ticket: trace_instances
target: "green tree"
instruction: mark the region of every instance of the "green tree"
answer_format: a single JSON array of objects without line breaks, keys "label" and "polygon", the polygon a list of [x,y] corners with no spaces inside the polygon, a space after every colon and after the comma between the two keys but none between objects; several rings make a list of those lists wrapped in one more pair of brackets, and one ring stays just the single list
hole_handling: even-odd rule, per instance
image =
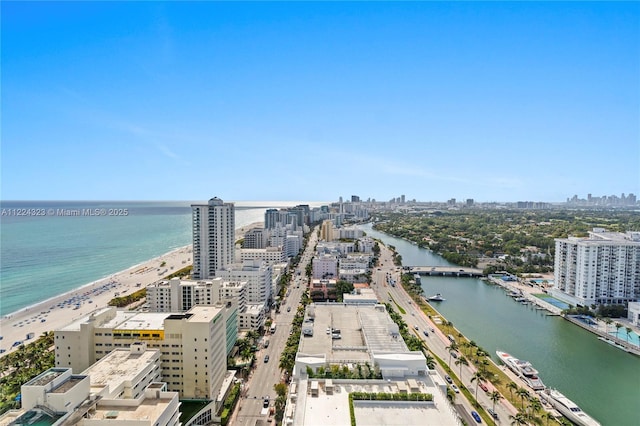
[{"label": "green tree", "polygon": [[477,391],[479,383],[482,382],[486,381],[486,379],[485,374],[481,371],[476,371],[471,378],[470,382],[471,380],[472,384],[475,380],[476,384],[475,389],[475,398],[477,402]]},{"label": "green tree", "polygon": [[502,398],[502,396],[499,391],[495,390],[489,394],[489,397],[493,404],[493,409],[495,412],[495,407],[496,403],[500,401]]},{"label": "green tree", "polygon": [[528,416],[525,414],[527,413],[519,412],[512,416],[508,416],[511,421],[511,425],[514,426],[520,426],[527,425],[528,423]]},{"label": "green tree", "polygon": [[468,360],[463,356],[460,356],[455,362],[456,365],[459,365],[460,369],[459,372],[459,376],[462,377],[462,366],[468,366],[469,364]]},{"label": "green tree", "polygon": [[509,389],[510,393],[510,399],[513,399],[513,391],[517,391],[518,389],[518,385],[514,382],[510,382],[505,386]]},{"label": "green tree", "polygon": [[354,288],[353,284],[343,280],[340,280],[336,282],[336,289],[337,301],[342,303],[343,299],[343,294],[345,293],[349,293],[353,292]]},{"label": "green tree", "polygon": [[530,397],[529,393],[525,388],[521,387],[519,387],[516,391],[516,395],[520,397],[521,401],[521,408],[524,409],[524,400],[527,399],[527,401]]}]

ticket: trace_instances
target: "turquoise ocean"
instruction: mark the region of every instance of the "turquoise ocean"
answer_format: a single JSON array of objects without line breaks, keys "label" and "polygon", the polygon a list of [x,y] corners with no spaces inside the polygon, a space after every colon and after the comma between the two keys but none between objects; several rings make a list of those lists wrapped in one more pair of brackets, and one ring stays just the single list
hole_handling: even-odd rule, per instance
[{"label": "turquoise ocean", "polygon": [[[162,202],[102,201],[0,201],[0,317],[75,289],[176,249],[192,243],[191,228],[191,201]],[[281,208],[304,204],[315,206],[322,204],[318,202],[278,202],[240,201],[235,203],[237,228],[256,222],[263,222],[266,208]],[[82,215],[64,216],[67,211],[73,212],[80,211]]]}]

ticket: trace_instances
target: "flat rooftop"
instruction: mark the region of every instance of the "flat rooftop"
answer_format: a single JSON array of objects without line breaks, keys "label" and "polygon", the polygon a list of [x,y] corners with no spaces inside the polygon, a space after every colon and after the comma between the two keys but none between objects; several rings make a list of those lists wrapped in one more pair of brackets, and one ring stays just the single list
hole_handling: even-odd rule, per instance
[{"label": "flat rooftop", "polygon": [[[81,317],[76,320],[69,323],[56,330],[67,331],[80,331],[81,325],[93,321],[92,317],[97,317],[107,311],[114,309],[113,307],[102,307],[104,308],[99,308],[86,315]],[[134,311],[129,311],[126,313],[130,316],[136,315]]]},{"label": "flat rooftop", "polygon": [[120,388],[123,382],[129,381],[136,376],[146,368],[153,365],[154,360],[159,359],[160,354],[158,349],[151,349],[138,353],[133,353],[128,349],[116,348],[107,355],[85,370],[82,374],[90,376],[90,382],[93,393],[100,393],[94,390],[108,387],[109,393]]},{"label": "flat rooftop", "polygon": [[119,422],[131,421],[138,422],[145,420],[151,425],[155,424],[158,419],[171,403],[173,399],[167,398],[152,399],[146,398],[137,406],[126,406],[116,405],[98,404],[98,405],[92,417],[93,420],[109,420]]},{"label": "flat rooftop", "polygon": [[[408,348],[401,337],[393,332],[398,328],[392,321],[383,305],[368,306],[347,305],[335,303],[313,304],[314,318],[313,324],[303,323],[303,328],[313,326],[313,336],[302,336],[298,352],[304,354],[312,355],[317,354],[325,354],[328,363],[336,363],[363,362],[372,360],[372,352],[377,351],[408,352]],[[335,330],[340,330],[341,339],[334,339],[328,329]]]},{"label": "flat rooftop", "polygon": [[50,369],[37,376],[23,385],[27,386],[44,386],[46,385],[64,373],[67,370],[59,369]]},{"label": "flat rooftop", "polygon": [[[298,381],[297,400],[293,409],[294,414],[293,425],[308,425],[341,426],[350,424],[350,420],[348,396],[349,392],[398,393],[398,383],[402,382],[406,386],[407,382],[403,380],[380,381],[376,383],[355,380],[338,383],[333,379],[333,389],[332,393],[327,393],[323,382],[319,381],[318,396],[310,396],[311,382],[316,379]],[[433,403],[411,403],[405,402],[399,403],[387,402],[354,404],[354,412],[356,419],[356,423],[369,426],[376,425],[396,425],[400,426],[421,425],[436,425],[440,426],[457,425],[456,417],[445,396],[428,379],[425,381],[418,377],[412,377],[418,384],[420,393],[429,393],[433,395],[434,399]]]},{"label": "flat rooftop", "polygon": [[189,310],[188,313],[193,315],[187,320],[190,322],[210,322],[218,315],[222,312],[222,308],[218,307],[208,306],[195,306]]}]

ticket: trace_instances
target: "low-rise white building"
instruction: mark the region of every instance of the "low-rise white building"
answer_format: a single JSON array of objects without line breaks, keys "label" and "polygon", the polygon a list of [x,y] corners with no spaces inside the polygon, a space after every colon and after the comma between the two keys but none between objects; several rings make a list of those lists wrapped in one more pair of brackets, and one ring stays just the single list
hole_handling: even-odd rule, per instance
[{"label": "low-rise white building", "polygon": [[[401,424],[415,424],[418,418],[420,424],[460,425],[455,411],[446,398],[447,383],[435,370],[429,370],[424,354],[420,351],[409,351],[398,331],[398,327],[390,318],[384,305],[370,305],[334,303],[317,303],[308,306],[303,327],[312,328],[300,341],[283,420],[284,425],[314,425],[318,424],[341,425],[350,423],[349,393],[356,391],[378,393],[401,393],[431,394],[422,401],[375,401],[375,406],[364,401],[354,401],[354,414],[358,422],[370,425]],[[343,378],[315,378],[314,374],[321,366],[325,371],[338,372],[346,368],[356,372],[363,379]],[[340,366],[337,370],[331,366]]]},{"label": "low-rise white building", "polygon": [[628,318],[631,323],[637,327],[640,327],[640,302],[629,302],[628,307]]},{"label": "low-rise white building", "polygon": [[286,253],[284,248],[281,244],[280,246],[268,247],[261,249],[240,249],[240,262],[260,260],[270,264],[286,262],[287,258]]}]

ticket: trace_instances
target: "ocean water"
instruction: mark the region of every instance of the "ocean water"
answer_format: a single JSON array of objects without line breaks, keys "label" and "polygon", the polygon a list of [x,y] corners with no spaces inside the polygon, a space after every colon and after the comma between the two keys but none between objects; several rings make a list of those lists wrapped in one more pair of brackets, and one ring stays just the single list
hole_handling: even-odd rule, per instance
[{"label": "ocean water", "polygon": [[[191,201],[169,202],[51,201],[1,201],[0,209],[0,317],[95,281],[191,243]],[[321,205],[317,202],[267,202],[236,202],[236,228],[264,220],[264,213],[267,208],[291,207],[300,204]]]}]

